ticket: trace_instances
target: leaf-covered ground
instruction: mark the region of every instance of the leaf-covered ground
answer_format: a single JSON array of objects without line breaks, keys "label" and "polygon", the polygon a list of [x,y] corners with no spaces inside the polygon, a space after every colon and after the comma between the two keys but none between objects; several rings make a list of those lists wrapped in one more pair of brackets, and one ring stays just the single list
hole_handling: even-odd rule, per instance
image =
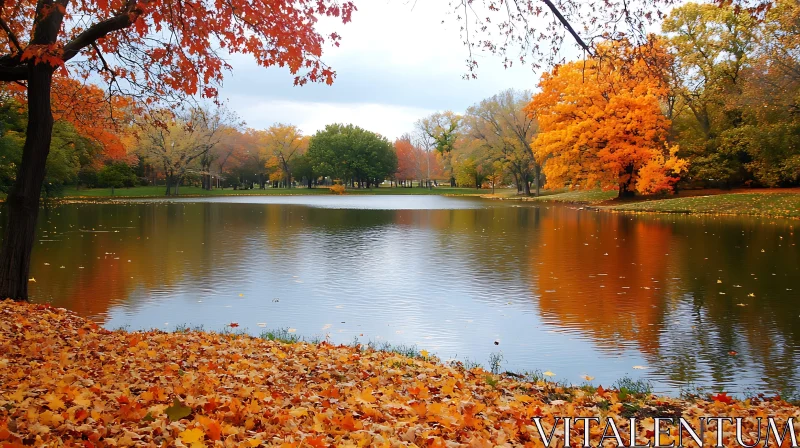
[{"label": "leaf-covered ground", "polygon": [[[722,394],[712,400],[691,402],[605,390],[565,388],[544,382],[533,383],[424,359],[413,359],[394,354],[326,344],[287,344],[239,335],[196,332],[179,333],[106,331],[70,312],[45,306],[0,301],[0,447],[31,446],[284,446],[288,447],[369,446],[487,447],[500,446],[541,446],[541,440],[531,418],[542,415],[545,429],[549,430],[553,416],[614,416],[627,443],[628,417],[637,417],[642,426],[639,442],[644,444],[654,417],[744,416],[746,430],[752,430],[757,417],[800,417],[800,409],[777,400],[737,402]],[[733,432],[725,432],[726,446],[736,446]],[[599,440],[603,428],[595,426],[590,432],[593,440]],[[573,443],[582,434],[582,425],[572,428]],[[714,445],[716,435],[708,430],[705,445]]]}]

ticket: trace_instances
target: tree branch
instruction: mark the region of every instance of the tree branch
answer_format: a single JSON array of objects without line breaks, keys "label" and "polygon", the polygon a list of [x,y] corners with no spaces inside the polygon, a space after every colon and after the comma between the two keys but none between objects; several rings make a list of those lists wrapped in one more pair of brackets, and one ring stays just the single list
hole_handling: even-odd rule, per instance
[{"label": "tree branch", "polygon": [[136,0],[128,0],[126,8],[118,15],[94,24],[77,36],[71,41],[64,46],[63,59],[65,62],[76,56],[80,51],[88,46],[95,44],[97,40],[102,38],[113,32],[121,30],[130,26],[136,18],[141,13],[141,9],[135,8]]},{"label": "tree branch", "polygon": [[593,55],[591,49],[582,39],[576,32],[568,21],[564,17],[555,5],[553,4],[551,0],[542,0],[550,9],[557,18],[567,30],[571,34],[581,48],[582,47],[588,54]]},{"label": "tree branch", "polygon": [[4,20],[0,17],[0,26],[7,34],[8,38],[16,49],[21,53],[23,50],[18,40],[15,35]]}]

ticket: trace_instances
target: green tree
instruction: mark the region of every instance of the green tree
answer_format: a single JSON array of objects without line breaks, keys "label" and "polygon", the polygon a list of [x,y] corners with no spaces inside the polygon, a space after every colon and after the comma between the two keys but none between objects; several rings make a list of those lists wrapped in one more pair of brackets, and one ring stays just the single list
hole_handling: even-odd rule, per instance
[{"label": "green tree", "polygon": [[719,7],[709,4],[689,3],[673,10],[661,27],[667,35],[675,55],[673,87],[676,101],[672,118],[675,133],[683,153],[692,161],[688,178],[703,183],[710,181],[728,186],[743,182],[749,178],[745,165],[749,160],[747,153],[735,146],[722,147],[725,132],[744,125],[742,98],[746,75],[751,65],[751,59],[755,50],[757,31],[756,21],[747,13],[730,6]]},{"label": "green tree", "polygon": [[308,154],[313,163],[314,170],[321,175],[348,181],[354,186],[365,186],[369,188],[373,185],[377,185],[397,171],[397,156],[391,143],[384,137],[353,125],[332,124],[326,126],[325,130],[317,132],[310,140]]},{"label": "green tree", "polygon": [[129,188],[135,185],[137,180],[136,174],[131,166],[123,162],[117,162],[105,166],[97,175],[97,180],[101,187],[112,188],[112,196],[114,193],[114,189],[125,187]]},{"label": "green tree", "polygon": [[[99,145],[78,133],[72,124],[62,120],[54,122],[48,156],[45,167],[45,174],[42,191],[45,196],[52,196],[60,192],[65,184],[72,183],[78,179],[78,174],[82,167],[89,166],[95,162],[101,151]],[[21,161],[27,123],[26,107],[13,100],[7,100],[0,107],[0,191],[7,192],[16,178],[18,166]]]},{"label": "green tree", "polygon": [[451,111],[437,112],[419,120],[416,124],[417,129],[425,138],[430,140],[435,148],[442,156],[451,172],[450,182],[453,187],[457,184],[454,173],[454,166],[452,152],[456,147],[461,131],[462,117]]},{"label": "green tree", "polygon": [[308,188],[313,188],[313,184],[317,177],[314,167],[313,161],[307,154],[303,154],[294,158],[292,165],[292,171],[295,177],[304,181]]}]

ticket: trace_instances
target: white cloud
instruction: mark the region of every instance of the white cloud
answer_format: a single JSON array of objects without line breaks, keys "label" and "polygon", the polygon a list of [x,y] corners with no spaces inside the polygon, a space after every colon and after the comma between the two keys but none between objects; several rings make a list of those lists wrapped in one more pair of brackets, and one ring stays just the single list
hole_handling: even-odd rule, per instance
[{"label": "white cloud", "polygon": [[229,102],[233,109],[246,119],[248,126],[259,129],[268,127],[275,123],[288,123],[297,125],[306,135],[310,135],[332,123],[352,123],[383,135],[391,140],[410,130],[415,120],[434,111],[419,108],[373,103],[327,103],[283,100],[257,100],[245,97],[235,97]]},{"label": "white cloud", "polygon": [[462,112],[470,105],[507,88],[535,89],[539,76],[528,66],[519,65],[509,69],[503,68],[500,58],[478,54],[480,64],[477,81],[461,79],[467,70],[465,63],[468,53],[459,36],[458,25],[449,20],[447,2],[418,0],[414,1],[356,0],[358,11],[353,14],[353,22],[343,26],[328,19],[320,21],[320,29],[326,33],[335,31],[342,36],[341,47],[326,49],[322,59],[336,70],[337,76],[333,86],[322,85],[292,86],[293,78],[285,68],[260,68],[249,57],[234,55],[229,59],[234,71],[226,79],[222,92],[223,98],[229,98],[231,107],[252,127],[262,128],[277,122],[296,124],[307,133],[312,133],[330,123],[340,122],[351,123],[382,134],[391,139],[413,130],[414,121],[436,110],[451,110]]}]

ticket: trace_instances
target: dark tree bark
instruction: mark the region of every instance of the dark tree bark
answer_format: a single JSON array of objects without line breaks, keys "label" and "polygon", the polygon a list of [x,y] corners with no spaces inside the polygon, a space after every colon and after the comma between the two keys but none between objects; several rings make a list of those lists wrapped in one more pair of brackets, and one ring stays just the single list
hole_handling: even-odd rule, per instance
[{"label": "dark tree bark", "polygon": [[[27,70],[28,92],[28,121],[22,159],[15,181],[7,198],[7,221],[0,254],[0,299],[27,300],[31,253],[34,243],[41,191],[45,174],[46,159],[49,153],[52,134],[53,122],[51,107],[51,90],[54,67],[46,63],[34,61],[28,63]],[[45,6],[53,7],[52,2],[39,2],[36,16],[41,18],[35,29],[31,44],[49,45],[55,42],[64,16],[56,10],[45,14],[43,10]]]},{"label": "dark tree bark", "polygon": [[44,179],[46,161],[49,153],[53,122],[50,104],[50,93],[53,69],[45,64],[31,65],[28,86],[28,101],[29,115],[26,140],[24,145],[22,161],[17,174],[17,178],[7,198],[7,224],[2,246],[2,257],[0,257],[0,297],[18,300],[28,300],[28,280],[31,252],[34,242],[42,184]]}]

